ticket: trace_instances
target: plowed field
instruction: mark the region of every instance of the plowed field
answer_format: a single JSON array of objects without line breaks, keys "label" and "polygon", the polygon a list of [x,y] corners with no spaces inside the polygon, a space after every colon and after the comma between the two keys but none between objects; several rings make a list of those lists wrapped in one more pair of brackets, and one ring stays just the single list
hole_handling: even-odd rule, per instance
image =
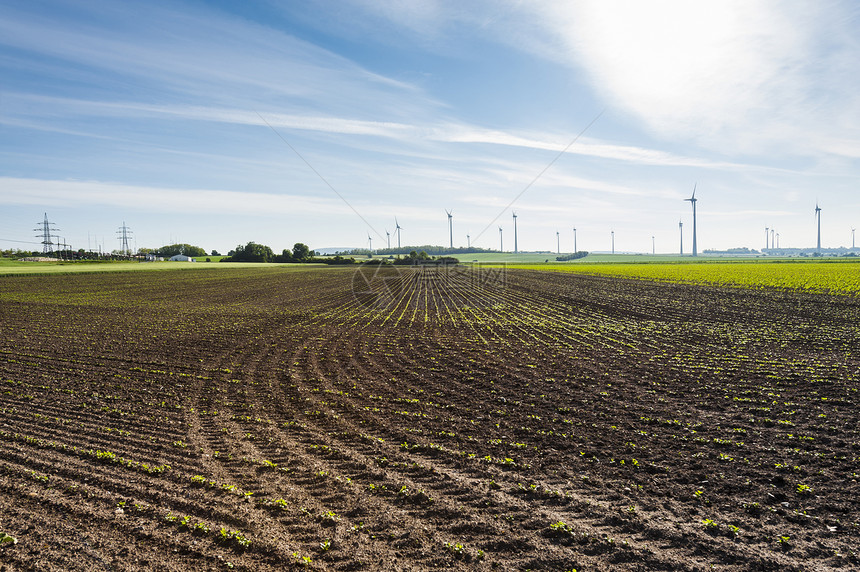
[{"label": "plowed field", "polygon": [[857,378],[860,371],[860,298],[808,293],[649,283],[612,278],[520,271],[371,270],[254,268],[0,278],[0,531],[18,539],[0,545],[0,570],[278,570],[292,567],[325,570],[525,569],[560,570],[845,570],[860,568],[860,439]]}]

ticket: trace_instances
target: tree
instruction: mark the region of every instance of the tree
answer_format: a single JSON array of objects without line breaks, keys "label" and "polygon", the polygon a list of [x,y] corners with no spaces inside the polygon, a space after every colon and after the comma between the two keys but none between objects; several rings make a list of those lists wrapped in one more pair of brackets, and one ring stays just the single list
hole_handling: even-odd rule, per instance
[{"label": "tree", "polygon": [[230,258],[230,261],[239,262],[272,262],[275,256],[270,247],[256,243],[252,241],[243,246],[239,244]]},{"label": "tree", "polygon": [[155,252],[160,256],[168,258],[177,255],[183,255],[191,257],[201,257],[206,256],[206,251],[201,247],[182,243],[184,244],[174,244],[161,247]]},{"label": "tree", "polygon": [[312,255],[308,246],[302,243],[295,243],[292,252],[292,257],[295,261],[300,262],[305,262],[309,260],[312,256]]},{"label": "tree", "polygon": [[286,263],[295,262],[292,252],[288,249],[283,249],[282,254],[274,256],[273,262],[280,263]]},{"label": "tree", "polygon": [[427,252],[423,250],[419,252],[412,250],[407,257],[407,260],[414,264],[414,263],[426,261],[431,260],[431,257],[427,253]]}]

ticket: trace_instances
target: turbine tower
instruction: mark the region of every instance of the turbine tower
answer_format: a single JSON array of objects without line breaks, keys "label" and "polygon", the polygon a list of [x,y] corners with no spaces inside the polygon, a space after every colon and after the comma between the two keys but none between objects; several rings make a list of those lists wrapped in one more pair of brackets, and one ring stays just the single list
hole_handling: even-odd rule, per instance
[{"label": "turbine tower", "polygon": [[682,220],[679,219],[679,224],[680,244],[680,255],[683,255],[683,224]]},{"label": "turbine tower", "polygon": [[851,228],[852,240],[852,249],[856,248],[855,247],[855,227],[853,227]]},{"label": "turbine tower", "polygon": [[386,228],[385,230],[387,241],[387,248],[389,249],[391,248],[390,241],[390,235],[389,230],[388,232]]},{"label": "turbine tower", "polygon": [[690,201],[692,206],[693,218],[693,231],[692,254],[693,256],[697,256],[697,249],[696,226],[696,203],[697,199],[695,197],[696,188],[696,184],[694,184],[694,189],[691,198],[683,200]]},{"label": "turbine tower", "polygon": [[470,241],[470,236],[471,235],[467,234],[467,247],[470,248],[471,248]]},{"label": "turbine tower", "polygon": [[557,238],[557,254],[560,254],[560,235],[559,231],[556,232]]},{"label": "turbine tower", "polygon": [[512,211],[513,222],[514,226],[514,253],[518,253],[517,231],[517,215],[515,211]]},{"label": "turbine tower", "polygon": [[817,221],[817,251],[820,252],[821,248],[821,239],[820,234],[821,226],[820,215],[821,209],[816,201],[815,214]]},{"label": "turbine tower", "polygon": [[372,254],[372,238],[370,234],[368,232],[367,238],[368,236],[369,250],[370,254]]},{"label": "turbine tower", "polygon": [[453,251],[453,236],[452,215],[452,211],[450,211],[446,210],[447,215],[448,219],[449,231],[450,247]]},{"label": "turbine tower", "polygon": [[499,227],[500,245],[500,252],[503,252],[503,230],[501,226]]},{"label": "turbine tower", "polygon": [[401,232],[402,228],[399,224],[395,216],[395,218],[396,227],[395,231],[397,234],[397,244],[399,250],[401,247]]},{"label": "turbine tower", "polygon": [[766,246],[765,248],[766,250],[769,248],[769,244],[768,240],[769,238],[768,232],[769,234],[769,227],[765,227]]},{"label": "turbine tower", "polygon": [[577,234],[576,236],[577,231],[576,227],[573,227],[574,241],[574,253],[578,252],[577,247]]},{"label": "turbine tower", "polygon": [[611,252],[613,255],[615,250],[614,247],[614,230],[612,230],[611,233]]},{"label": "turbine tower", "polygon": [[656,236],[652,235],[652,255],[654,255],[656,254],[655,237]]}]

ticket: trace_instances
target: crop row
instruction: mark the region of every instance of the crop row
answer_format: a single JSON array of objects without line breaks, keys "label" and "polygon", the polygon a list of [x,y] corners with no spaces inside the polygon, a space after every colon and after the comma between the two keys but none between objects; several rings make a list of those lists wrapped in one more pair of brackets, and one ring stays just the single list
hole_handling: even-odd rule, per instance
[{"label": "crop row", "polygon": [[[312,565],[322,568],[396,568],[404,563],[467,568],[477,562],[528,568],[652,566],[695,569],[702,554],[709,561],[787,570],[797,563],[835,567],[854,564],[860,441],[857,427],[858,305],[851,299],[799,293],[691,287],[534,272],[489,275],[460,270],[387,270],[369,277],[339,268],[300,273],[257,269],[193,272],[178,287],[170,273],[0,280],[0,379],[2,506],[37,495],[120,538],[133,518],[143,530],[131,557],[146,560],[185,545],[187,563],[222,561],[257,569]],[[8,530],[25,545],[24,527]]]}]

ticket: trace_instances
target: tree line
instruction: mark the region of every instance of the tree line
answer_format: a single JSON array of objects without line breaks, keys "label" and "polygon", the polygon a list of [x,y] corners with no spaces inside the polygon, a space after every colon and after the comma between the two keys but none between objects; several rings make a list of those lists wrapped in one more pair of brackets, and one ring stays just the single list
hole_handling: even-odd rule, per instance
[{"label": "tree line", "polygon": [[421,246],[411,246],[373,249],[372,251],[366,248],[357,248],[335,253],[341,255],[357,256],[380,255],[409,255],[413,252],[423,252],[429,255],[442,255],[480,253],[489,253],[498,252],[497,250],[487,249],[476,247],[458,247],[452,248],[435,245],[425,245]]},{"label": "tree line", "polygon": [[587,251],[577,251],[579,252],[558,256],[556,258],[557,261],[569,261],[578,259],[583,258],[590,253]]},{"label": "tree line", "polygon": [[353,258],[345,258],[338,256],[331,258],[318,258],[318,254],[303,243],[295,243],[292,249],[283,249],[281,253],[277,254],[268,246],[251,241],[244,245],[239,245],[234,249],[228,252],[227,256],[221,259],[221,262],[252,262],[275,263],[309,263],[340,264],[352,264],[356,262]]},{"label": "tree line", "polygon": [[283,249],[282,253],[277,254],[268,246],[251,241],[244,245],[239,245],[234,249],[228,252],[227,257],[221,259],[222,262],[252,262],[275,263],[299,263],[311,261],[316,253],[311,251],[308,246],[302,243],[295,243],[292,250],[288,249]]},{"label": "tree line", "polygon": [[[221,259],[222,262],[252,262],[275,263],[320,263],[334,265],[344,265],[355,264],[356,260],[352,257],[346,258],[338,254],[333,257],[322,257],[303,243],[296,243],[292,249],[284,249],[281,254],[277,254],[268,246],[251,241],[244,245],[239,245],[234,249],[228,252],[228,256]],[[446,256],[431,257],[425,250],[418,251],[412,250],[406,256],[370,258],[360,263],[365,264],[422,265],[450,265],[459,263],[457,258]]]},{"label": "tree line", "polygon": [[[155,256],[167,258],[178,255],[182,255],[195,258],[207,256],[207,252],[201,247],[183,243],[166,245],[156,249],[144,248],[139,248],[138,254],[146,255],[151,254]],[[211,255],[218,256],[217,252],[213,251]]]},{"label": "tree line", "polygon": [[[426,249],[399,252],[396,256],[389,254],[375,257],[368,250],[360,254],[366,260],[358,261],[353,257],[344,257],[339,253],[332,257],[322,257],[303,243],[295,243],[292,249],[284,249],[277,255],[269,246],[251,241],[243,245],[238,245],[220,260],[224,262],[301,263],[319,263],[333,265],[370,264],[417,265],[452,265],[460,262],[457,258],[450,256],[430,256]],[[210,255],[201,247],[184,243],[178,243],[155,248],[140,248],[136,256],[151,255],[166,258],[181,255],[199,259]],[[84,260],[96,258],[97,253],[86,253],[82,250],[78,252],[69,251],[67,258]],[[11,251],[2,251],[2,256],[41,256],[41,252]],[[451,252],[440,247],[428,247],[432,252],[441,253]],[[481,252],[485,250],[477,248],[473,249],[454,249],[458,251],[473,252]],[[218,251],[212,250],[210,256],[221,256]],[[377,251],[373,254],[384,254]]]}]

